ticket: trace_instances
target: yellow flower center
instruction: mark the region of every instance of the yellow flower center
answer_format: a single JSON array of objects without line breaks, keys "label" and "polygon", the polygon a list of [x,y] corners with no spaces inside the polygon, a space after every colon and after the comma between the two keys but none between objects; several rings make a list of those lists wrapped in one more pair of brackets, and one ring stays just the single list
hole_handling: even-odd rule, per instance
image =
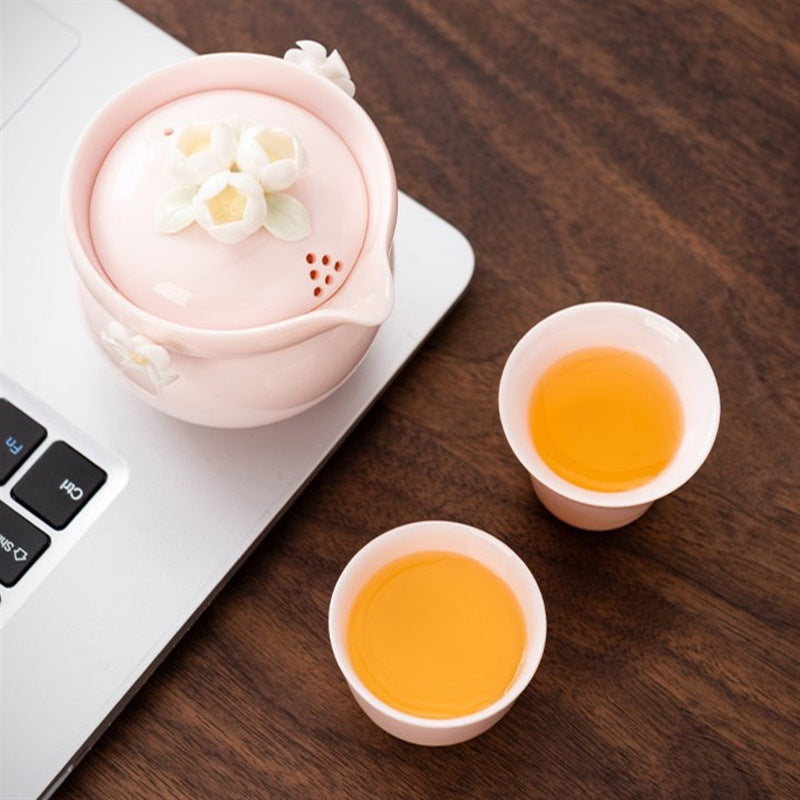
[{"label": "yellow flower center", "polygon": [[145,366],[148,364],[148,360],[138,352],[131,350],[127,354],[129,360],[139,366]]},{"label": "yellow flower center", "polygon": [[206,201],[206,205],[210,212],[213,219],[214,223],[218,225],[235,221],[239,221],[243,218],[245,209],[247,202],[247,198],[235,188],[228,184],[222,191],[212,198]]},{"label": "yellow flower center", "polygon": [[182,136],[178,146],[183,152],[184,156],[192,156],[196,153],[200,153],[211,147],[211,133],[189,133]]},{"label": "yellow flower center", "polygon": [[264,132],[257,137],[256,140],[271,162],[283,159],[288,159],[294,157],[294,150],[291,139],[287,136],[270,132]]}]

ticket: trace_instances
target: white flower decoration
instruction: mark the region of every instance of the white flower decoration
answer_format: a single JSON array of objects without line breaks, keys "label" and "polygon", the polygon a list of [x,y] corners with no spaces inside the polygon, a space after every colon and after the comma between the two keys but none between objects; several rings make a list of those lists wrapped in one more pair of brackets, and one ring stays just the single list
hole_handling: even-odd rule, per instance
[{"label": "white flower decoration", "polygon": [[199,184],[216,173],[231,167],[234,162],[237,144],[237,137],[231,126],[224,122],[191,124],[172,135],[168,151],[167,162],[171,173],[183,184]]},{"label": "white flower decoration", "polygon": [[143,335],[134,333],[114,319],[100,335],[101,340],[108,350],[117,357],[118,366],[122,369],[139,373],[153,386],[157,388],[170,384],[179,377],[178,373],[169,369],[171,358],[169,352],[163,347],[154,343]]},{"label": "white flower decoration", "polygon": [[236,153],[236,163],[240,170],[248,173],[257,178],[266,192],[278,192],[288,188],[297,180],[305,164],[305,153],[297,137],[287,131],[277,128],[253,125],[245,128],[241,135]]},{"label": "white flower decoration", "polygon": [[257,230],[265,223],[267,215],[267,207],[262,187],[256,179],[247,173],[225,170],[212,176],[202,184],[192,200],[192,205],[195,221],[215,239],[226,244],[238,243]]},{"label": "white flower decoration", "polygon": [[237,118],[226,122],[190,125],[180,131],[169,145],[167,162],[170,169],[181,183],[171,188],[159,199],[155,209],[155,227],[160,233],[175,234],[195,222],[217,240],[227,244],[236,244],[263,227],[276,237],[286,241],[296,241],[307,237],[311,230],[309,213],[300,200],[280,192],[295,182],[306,164],[306,154],[299,140],[289,131]]},{"label": "white flower decoration", "polygon": [[307,71],[318,74],[330,80],[352,98],[355,94],[355,86],[350,77],[350,73],[338,51],[334,50],[328,55],[324,46],[314,40],[302,40],[296,42],[298,48],[292,48],[285,53],[284,59],[299,66]]}]

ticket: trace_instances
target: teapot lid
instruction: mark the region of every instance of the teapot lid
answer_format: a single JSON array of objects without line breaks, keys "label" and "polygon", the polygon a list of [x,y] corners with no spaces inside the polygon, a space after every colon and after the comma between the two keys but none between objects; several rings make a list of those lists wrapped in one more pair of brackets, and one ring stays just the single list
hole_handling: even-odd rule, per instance
[{"label": "teapot lid", "polygon": [[128,128],[112,146],[99,169],[91,194],[89,217],[92,242],[97,258],[110,282],[136,306],[164,320],[198,328],[232,330],[260,326],[306,313],[330,299],[358,261],[364,242],[369,212],[368,195],[359,164],[342,136],[311,111],[287,98],[248,89],[214,89],[185,95],[155,108]]}]

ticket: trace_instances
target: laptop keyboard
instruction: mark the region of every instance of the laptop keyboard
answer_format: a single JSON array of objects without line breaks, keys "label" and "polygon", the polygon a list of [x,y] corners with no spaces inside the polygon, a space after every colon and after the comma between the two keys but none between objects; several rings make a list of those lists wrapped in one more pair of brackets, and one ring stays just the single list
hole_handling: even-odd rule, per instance
[{"label": "laptop keyboard", "polygon": [[[46,428],[6,399],[0,399],[0,487],[10,483],[12,498],[45,525],[35,525],[6,503],[0,500],[0,586],[10,587],[16,584],[51,544],[51,535],[42,528],[57,532],[65,529],[108,478],[106,472],[65,442],[58,440],[43,449],[42,444],[47,436]],[[31,466],[15,481],[19,469],[32,458]]]},{"label": "laptop keyboard", "polygon": [[0,399],[0,426],[4,440],[4,445],[0,451],[0,485],[3,485],[26,460],[45,438],[47,433],[45,428],[5,399]]}]

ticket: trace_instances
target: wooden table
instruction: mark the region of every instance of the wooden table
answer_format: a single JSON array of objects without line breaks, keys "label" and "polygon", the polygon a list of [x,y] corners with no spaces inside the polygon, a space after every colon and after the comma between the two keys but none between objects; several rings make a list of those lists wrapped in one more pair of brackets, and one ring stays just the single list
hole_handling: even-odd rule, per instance
[{"label": "wooden table", "polygon": [[[798,616],[798,7],[796,2],[611,0],[308,2],[237,0],[129,0],[129,5],[199,52],[242,50],[281,54],[298,38],[314,38],[341,49],[356,82],[358,99],[381,129],[396,165],[399,187],[462,229],[476,250],[476,273],[464,298],[71,777],[60,798],[604,798],[786,798],[798,795]],[[716,371],[724,407],[719,435],[710,457],[693,480],[630,526],[615,533],[587,534],[561,524],[540,507],[501,433],[495,397],[504,361],[518,338],[535,322],[561,307],[600,298],[643,304],[672,319],[697,339]],[[490,732],[461,746],[430,750],[396,741],[371,724],[354,703],[332,657],[327,636],[327,604],[337,576],[354,551],[383,530],[421,517],[458,519],[497,534],[527,562],[542,587],[549,618],[547,646],[539,671],[508,716]]]}]

